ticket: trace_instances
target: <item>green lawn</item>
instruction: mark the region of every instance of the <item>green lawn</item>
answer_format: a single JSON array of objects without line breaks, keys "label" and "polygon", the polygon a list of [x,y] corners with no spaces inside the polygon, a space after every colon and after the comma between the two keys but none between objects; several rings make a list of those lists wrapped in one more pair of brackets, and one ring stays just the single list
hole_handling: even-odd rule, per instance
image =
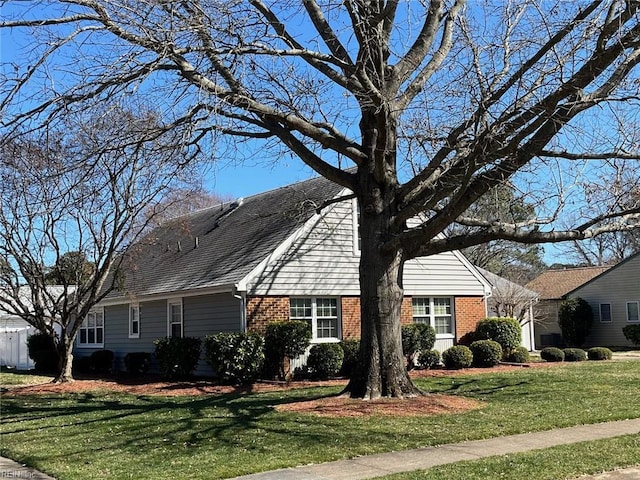
[{"label": "green lawn", "polygon": [[487,402],[482,409],[461,414],[405,418],[355,418],[327,419],[303,414],[274,412],[273,405],[337,393],[340,388],[317,388],[275,393],[189,397],[151,397],[117,394],[105,391],[62,396],[2,397],[1,455],[27,463],[60,479],[125,478],[221,478],[289,466],[326,461],[393,450],[404,449],[610,420],[640,417],[637,401],[640,390],[640,362],[583,362],[544,368],[523,369],[514,372],[438,378],[416,381],[422,388],[430,391],[474,398]]}]

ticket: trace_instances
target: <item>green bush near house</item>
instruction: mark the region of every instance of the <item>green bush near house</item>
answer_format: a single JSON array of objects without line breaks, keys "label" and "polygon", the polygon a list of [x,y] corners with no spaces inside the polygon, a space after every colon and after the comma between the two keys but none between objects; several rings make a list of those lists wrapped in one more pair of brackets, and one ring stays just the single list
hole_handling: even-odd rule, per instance
[{"label": "green bush near house", "polygon": [[476,334],[478,340],[492,340],[499,343],[502,348],[504,357],[508,356],[511,352],[521,345],[522,341],[522,328],[519,323],[515,318],[503,317],[492,317],[481,320],[477,325]]},{"label": "green bush near house", "polygon": [[467,368],[471,366],[473,361],[473,355],[469,347],[462,345],[457,345],[449,348],[442,353],[442,359],[444,364],[447,369],[456,369]]},{"label": "green bush near house", "polygon": [[111,373],[113,365],[114,354],[111,350],[104,349],[98,350],[92,353],[90,357],[90,367],[92,371],[96,373],[103,374]]},{"label": "green bush near house", "polygon": [[501,346],[498,342],[491,340],[479,340],[472,343],[469,347],[473,357],[473,366],[484,368],[487,368],[495,366],[499,364],[503,355],[503,351]]},{"label": "green bush near house", "polygon": [[564,361],[565,354],[562,350],[556,347],[547,347],[540,350],[540,355],[541,359],[550,362],[560,362]]},{"label": "green bush near house", "polygon": [[151,366],[151,354],[147,352],[130,352],[125,355],[124,360],[125,367],[128,374],[135,376],[143,375],[147,373]]},{"label": "green bush near house", "polygon": [[342,375],[350,378],[355,372],[360,362],[360,339],[345,339],[340,342],[340,345],[344,352],[342,365],[340,373]]},{"label": "green bush near house", "polygon": [[344,352],[341,346],[337,343],[321,343],[311,347],[309,355],[307,359],[307,367],[314,378],[323,379],[334,377],[340,372],[344,357]]},{"label": "green bush near house", "polygon": [[584,361],[587,359],[587,355],[585,351],[579,348],[566,348],[563,350],[564,356],[564,360],[568,362],[573,362]]},{"label": "green bush near house", "polygon": [[421,366],[427,369],[430,369],[435,367],[439,364],[441,359],[441,353],[437,350],[433,349],[421,352],[420,353],[418,359]]},{"label": "green bush near house", "polygon": [[633,343],[635,345],[640,345],[640,324],[636,325],[628,325],[623,328],[623,333],[626,339]]},{"label": "green bush near house", "polygon": [[423,323],[413,323],[415,324],[403,325],[401,329],[403,353],[407,360],[407,368],[411,370],[414,366],[414,357],[421,352],[431,350],[435,343],[436,337],[435,330],[431,325]]},{"label": "green bush near house", "polygon": [[305,352],[309,345],[312,338],[311,326],[306,321],[300,321],[292,320],[290,321],[278,321],[267,324],[264,338],[265,342],[265,368],[268,376],[272,377],[276,376],[284,380],[289,372],[285,367],[286,359],[292,359],[301,355]]},{"label": "green bush near house", "polygon": [[507,358],[508,361],[514,363],[529,363],[531,359],[530,354],[526,347],[520,346],[515,349]]},{"label": "green bush near house", "polygon": [[561,303],[558,312],[558,324],[561,330],[563,339],[566,344],[572,347],[579,347],[583,345],[591,330],[593,319],[593,314],[591,306],[582,298],[577,297],[567,299]]},{"label": "green bush near house", "polygon": [[35,364],[35,370],[39,373],[55,373],[58,368],[59,358],[54,341],[50,336],[44,333],[36,333],[28,337],[27,342],[28,354]]},{"label": "green bush near house", "polygon": [[613,356],[612,352],[609,348],[603,347],[594,347],[587,350],[587,356],[588,360],[593,360],[597,361],[604,360],[611,360]]},{"label": "green bush near house", "polygon": [[200,355],[201,347],[201,339],[192,337],[168,337],[158,339],[154,341],[155,353],[158,362],[160,373],[167,379],[176,379],[187,378],[191,376],[197,367]]},{"label": "green bush near house", "polygon": [[264,364],[264,338],[256,333],[232,332],[222,332],[217,334],[204,337],[205,361],[210,365],[220,381],[226,383],[250,384],[261,374]]}]

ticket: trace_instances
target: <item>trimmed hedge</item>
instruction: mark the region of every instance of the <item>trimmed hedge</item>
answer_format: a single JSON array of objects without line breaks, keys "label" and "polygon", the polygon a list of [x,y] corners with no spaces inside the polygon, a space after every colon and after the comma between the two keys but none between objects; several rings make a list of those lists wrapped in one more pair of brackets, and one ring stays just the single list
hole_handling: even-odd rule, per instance
[{"label": "trimmed hedge", "polygon": [[309,345],[312,338],[312,332],[309,323],[302,321],[290,320],[292,321],[278,321],[267,324],[264,338],[265,342],[265,367],[269,377],[277,376],[281,379],[285,379],[289,373],[285,366],[286,359],[292,359],[304,354]]},{"label": "trimmed hedge", "polygon": [[442,353],[442,359],[446,368],[451,369],[456,369],[467,368],[471,366],[473,361],[473,356],[470,348],[463,345],[457,345],[449,348]]},{"label": "trimmed hedge", "polygon": [[430,350],[424,351],[419,354],[418,360],[421,366],[426,369],[430,369],[435,367],[439,365],[441,358],[441,353],[437,350],[434,349]]},{"label": "trimmed hedge", "polygon": [[525,346],[520,346],[515,349],[507,358],[509,362],[516,363],[530,363],[530,353]]},{"label": "trimmed hedge", "polygon": [[134,376],[142,375],[146,374],[149,370],[151,366],[151,354],[147,352],[131,352],[126,354],[124,358],[124,362],[127,373]]},{"label": "trimmed hedge", "polygon": [[192,337],[167,337],[154,340],[155,352],[160,372],[163,376],[169,379],[174,379],[187,378],[191,376],[197,367],[200,355],[201,343],[201,339]]},{"label": "trimmed hedge", "polygon": [[340,374],[350,378],[351,376],[355,374],[357,368],[360,362],[360,339],[345,339],[340,342],[340,346],[342,347],[344,354]]},{"label": "trimmed hedge", "polygon": [[587,356],[588,360],[600,361],[601,360],[612,360],[613,352],[609,348],[603,347],[594,347],[587,350]]},{"label": "trimmed hedge", "polygon": [[113,364],[114,357],[114,353],[112,351],[105,349],[101,349],[93,352],[90,356],[90,367],[93,372],[101,374],[111,373]]},{"label": "trimmed hedge", "polygon": [[204,338],[205,357],[206,361],[212,368],[221,382],[247,384],[252,383],[261,374],[264,364],[264,338],[256,333],[232,332],[222,332],[217,334],[208,336]]},{"label": "trimmed hedge", "polygon": [[414,359],[416,355],[423,351],[427,351],[432,349],[435,343],[436,337],[435,329],[431,325],[423,323],[414,323],[401,326],[402,343],[403,353],[407,360],[407,368],[410,369],[414,367]]},{"label": "trimmed hedge", "polygon": [[564,360],[568,362],[573,362],[584,361],[587,359],[587,355],[585,351],[579,348],[563,348],[564,356]]},{"label": "trimmed hedge", "polygon": [[577,297],[567,299],[562,302],[558,310],[558,324],[561,330],[563,339],[567,345],[574,347],[579,347],[583,345],[591,330],[593,321],[593,314],[591,306],[582,298]]},{"label": "trimmed hedge", "polygon": [[635,325],[628,325],[622,328],[623,333],[626,339],[633,343],[635,345],[640,345],[640,324]]},{"label": "trimmed hedge", "polygon": [[547,347],[540,350],[540,355],[541,359],[550,362],[560,362],[564,361],[565,354],[562,350],[556,347]]},{"label": "trimmed hedge", "polygon": [[312,346],[306,364],[311,374],[314,378],[325,379],[336,376],[340,371],[344,357],[344,352],[341,346],[337,343],[322,343]]},{"label": "trimmed hedge", "polygon": [[35,333],[27,338],[28,355],[35,362],[35,370],[40,373],[54,373],[58,371],[59,358],[56,347],[53,339],[45,333]]},{"label": "trimmed hedge", "polygon": [[522,339],[522,328],[519,323],[515,318],[503,317],[492,317],[481,320],[477,325],[476,332],[478,340],[484,339],[498,342],[501,346],[505,356],[521,345]]},{"label": "trimmed hedge", "polygon": [[478,367],[487,368],[495,366],[499,364],[502,358],[503,354],[502,346],[498,342],[491,340],[479,340],[472,343],[469,347],[471,351],[473,360],[473,366]]}]

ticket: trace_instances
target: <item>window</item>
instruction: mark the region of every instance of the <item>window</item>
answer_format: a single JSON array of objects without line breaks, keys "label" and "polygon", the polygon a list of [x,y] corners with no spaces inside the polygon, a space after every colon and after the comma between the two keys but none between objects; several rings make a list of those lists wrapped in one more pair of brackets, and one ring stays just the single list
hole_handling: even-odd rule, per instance
[{"label": "window", "polygon": [[435,330],[437,337],[444,338],[449,338],[455,335],[455,329],[452,305],[452,299],[447,297],[435,297],[431,298],[425,297],[415,297],[412,299],[413,313],[413,319],[415,323],[425,323],[431,325]]},{"label": "window", "polygon": [[316,341],[340,340],[338,305],[338,300],[335,298],[290,298],[290,320],[306,321],[310,326],[312,330],[312,339]]},{"label": "window", "polygon": [[600,322],[604,323],[608,323],[612,321],[611,308],[611,304],[607,303],[602,303],[599,305],[600,321]]},{"label": "window", "polygon": [[183,337],[183,317],[182,300],[174,300],[168,302],[168,337]]},{"label": "window", "polygon": [[639,306],[638,302],[628,302],[626,303],[627,315],[627,321],[630,322],[639,322],[640,320],[639,310]]},{"label": "window", "polygon": [[139,305],[135,304],[131,304],[129,310],[129,338],[140,338],[140,310]]},{"label": "window", "polygon": [[104,347],[104,309],[97,309],[88,313],[81,326],[79,332],[79,338],[78,342],[80,346],[93,347]]}]

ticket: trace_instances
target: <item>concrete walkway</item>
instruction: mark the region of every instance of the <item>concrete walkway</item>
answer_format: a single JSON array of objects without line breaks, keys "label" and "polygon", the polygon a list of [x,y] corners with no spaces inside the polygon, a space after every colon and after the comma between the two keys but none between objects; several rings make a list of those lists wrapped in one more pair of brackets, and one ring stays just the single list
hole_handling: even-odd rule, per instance
[{"label": "concrete walkway", "polygon": [[[396,473],[425,469],[440,465],[468,460],[475,460],[488,457],[548,448],[561,445],[604,439],[630,434],[640,434],[640,418],[589,425],[583,425],[548,431],[520,434],[488,439],[395,452],[391,452],[320,464],[263,472],[237,478],[233,480],[353,480],[368,479]],[[0,457],[0,478],[26,478],[40,480],[55,480],[49,476],[5,458]],[[591,476],[580,477],[580,480],[640,480],[640,469],[635,467]]]}]

